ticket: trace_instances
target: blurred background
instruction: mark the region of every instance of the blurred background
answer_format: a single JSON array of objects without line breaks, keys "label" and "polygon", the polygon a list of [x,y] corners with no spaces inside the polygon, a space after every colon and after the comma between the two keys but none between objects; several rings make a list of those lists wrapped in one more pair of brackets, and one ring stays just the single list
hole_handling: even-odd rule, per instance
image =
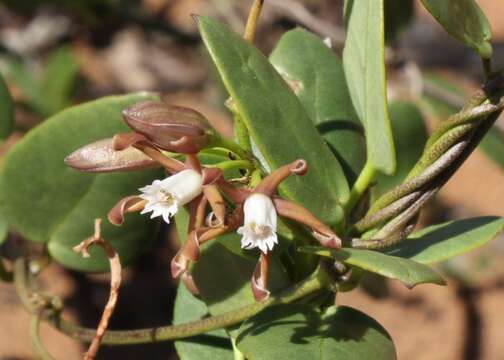
[{"label": "blurred background", "polygon": [[[148,90],[165,93],[174,104],[192,107],[206,115],[218,130],[228,136],[232,134],[231,120],[223,104],[226,98],[202,45],[190,14],[205,14],[220,18],[238,32],[242,32],[251,0],[1,0],[0,5],[0,70],[6,80],[16,105],[15,133],[0,147],[1,155],[30,129],[65,107],[103,96]],[[370,278],[362,289],[339,295],[338,301],[360,309],[374,317],[389,331],[397,346],[400,359],[468,359],[502,359],[504,352],[502,337],[504,330],[504,237],[473,253],[439,267],[449,280],[447,288],[425,285],[409,290],[397,283]],[[404,0],[388,0],[388,10],[407,9],[400,15],[401,31],[390,35],[387,56],[389,71],[389,98],[413,100],[422,109],[428,129],[459,107],[482,80],[480,60],[473,51],[458,44],[413,0],[409,9]],[[481,215],[504,215],[504,119],[500,118],[487,145],[476,151],[423,213],[423,224]],[[170,324],[176,286],[169,276],[169,262],[175,251],[174,241],[160,238],[155,248],[126,270],[117,310],[112,319],[111,328],[124,329]],[[341,0],[266,0],[257,38],[257,46],[268,55],[283,32],[300,25],[331,40],[335,51],[340,53],[344,39]],[[42,283],[64,299],[69,316],[86,326],[95,327],[107,298],[109,286],[107,276],[83,275],[52,265],[42,276]],[[0,360],[32,359],[28,334],[28,316],[21,307],[12,285],[0,283]],[[101,349],[99,359],[177,359],[173,345],[168,344]],[[504,66],[504,6],[502,0],[478,0],[494,30],[495,66]],[[43,340],[57,359],[78,359],[85,348],[44,326]],[[23,241],[12,234],[13,241]]]}]

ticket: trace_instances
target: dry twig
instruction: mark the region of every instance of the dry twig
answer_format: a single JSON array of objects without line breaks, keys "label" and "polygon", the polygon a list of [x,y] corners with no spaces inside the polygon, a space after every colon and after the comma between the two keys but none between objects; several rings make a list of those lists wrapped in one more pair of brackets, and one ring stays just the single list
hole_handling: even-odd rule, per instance
[{"label": "dry twig", "polygon": [[95,335],[84,357],[85,360],[94,360],[98,351],[103,337],[107,329],[111,317],[114,311],[117,302],[119,290],[121,282],[121,265],[119,257],[117,253],[110,244],[101,237],[101,219],[95,219],[95,231],[93,236],[85,240],[75,247],[74,246],[74,251],[81,253],[83,257],[89,257],[90,255],[88,251],[90,246],[95,245],[100,245],[105,251],[110,263],[111,277],[110,292],[108,301],[105,307]]}]

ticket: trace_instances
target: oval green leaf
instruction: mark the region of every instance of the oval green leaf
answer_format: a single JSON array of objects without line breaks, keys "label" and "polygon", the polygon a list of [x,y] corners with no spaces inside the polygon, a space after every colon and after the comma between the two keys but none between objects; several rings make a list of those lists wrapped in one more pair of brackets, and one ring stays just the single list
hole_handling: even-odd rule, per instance
[{"label": "oval green leaf", "polygon": [[407,239],[388,251],[386,252],[391,255],[410,259],[425,264],[431,264],[445,261],[473,250],[485,244],[498,236],[504,229],[504,218],[498,217],[480,217],[468,219],[453,221],[428,227],[412,234]]},{"label": "oval green leaf", "polygon": [[[229,360],[234,359],[231,341],[225,330],[221,329],[197,336],[175,341],[175,347],[180,360],[212,360],[216,359]],[[174,307],[173,323],[176,325],[199,320],[209,314],[206,305],[195,297],[181,284],[178,289]]]},{"label": "oval green leaf", "polygon": [[[6,157],[3,170],[0,177],[0,207],[10,225],[22,235],[31,241],[47,243],[51,255],[59,262],[68,267],[76,270],[97,272],[108,271],[108,261],[101,248],[91,248],[91,258],[84,259],[71,248],[93,234],[93,223],[95,218],[106,218],[108,210],[124,196],[136,193],[138,188],[163,175],[159,170],[111,174],[89,174],[81,173],[67,167],[63,161],[66,155],[86,144],[128,129],[121,119],[121,111],[126,107],[136,102],[153,97],[146,95],[129,95],[131,96],[109,97],[71,108],[52,117],[34,129],[13,147]],[[114,247],[119,253],[122,263],[127,264],[144,249],[152,237],[154,223],[145,216],[131,215],[122,227],[114,227],[104,220],[101,233]]]},{"label": "oval green leaf", "polygon": [[383,0],[345,0],[345,21],[347,33],[347,37],[343,53],[343,59],[344,69],[352,100],[361,122],[365,126],[367,147],[367,159],[374,168],[386,174],[393,174],[396,167],[395,151],[387,104],[384,40],[384,7]]},{"label": "oval green leaf", "polygon": [[482,58],[490,58],[492,55],[492,47],[490,41],[492,37],[492,33],[490,25],[487,18],[478,5],[475,0],[422,0],[423,5],[451,36],[477,51]]},{"label": "oval green leaf", "polygon": [[3,78],[0,73],[0,140],[5,140],[11,133],[13,128],[14,118],[14,112],[11,95]]},{"label": "oval green leaf", "polygon": [[441,285],[446,283],[441,276],[429,267],[415,261],[396,256],[389,255],[374,251],[357,249],[346,248],[339,250],[328,249],[322,247],[309,246],[301,247],[299,251],[311,253],[337,260],[392,279],[396,279],[404,283],[407,287],[412,288],[417,285],[425,283],[431,283]]},{"label": "oval green leaf", "polygon": [[335,53],[317,36],[303,29],[295,29],[282,36],[275,49],[270,56],[270,61],[289,84],[301,102],[309,116],[337,158],[343,169],[349,184],[352,185],[364,166],[366,159],[366,148],[362,125],[359,121],[350,97],[342,63]]},{"label": "oval green leaf", "polygon": [[198,22],[201,35],[227,89],[255,144],[272,170],[299,158],[305,158],[309,165],[308,175],[301,177],[292,176],[279,187],[283,195],[306,206],[323,221],[332,225],[342,220],[343,213],[339,202],[347,200],[349,193],[348,185],[341,167],[313,125],[302,105],[286,83],[263,54],[221,23],[208,17],[199,17]]},{"label": "oval green leaf", "polygon": [[322,312],[316,308],[308,305],[294,304],[286,304],[269,307],[248,320],[241,326],[237,340],[237,346],[247,359],[288,359],[292,360],[323,359],[353,360],[358,359],[393,360],[397,358],[394,345],[389,335],[383,327],[373,319],[358,310],[345,306],[331,307]]},{"label": "oval green leaf", "polygon": [[397,166],[395,174],[390,176],[379,173],[376,179],[377,184],[372,189],[373,198],[376,199],[380,196],[401,183],[405,179],[409,172],[420,158],[423,152],[428,136],[426,127],[421,112],[414,104],[407,102],[394,102],[390,104],[390,112],[392,123],[393,134],[397,152]]}]

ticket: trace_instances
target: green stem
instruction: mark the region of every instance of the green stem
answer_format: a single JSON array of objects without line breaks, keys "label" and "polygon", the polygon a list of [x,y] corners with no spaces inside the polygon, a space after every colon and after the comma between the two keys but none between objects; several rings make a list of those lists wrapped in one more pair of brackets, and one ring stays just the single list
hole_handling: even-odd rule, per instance
[{"label": "green stem", "polygon": [[253,171],[251,175],[250,184],[251,187],[254,188],[262,181],[261,171],[257,169]]},{"label": "green stem", "polygon": [[[122,344],[135,344],[150,343],[191,337],[214,330],[238,324],[260,312],[267,307],[272,305],[289,303],[300,299],[316,291],[330,286],[332,281],[328,274],[319,267],[313,274],[299,283],[264,301],[251,304],[220,315],[184,324],[134,330],[118,331],[107,331],[101,344],[117,345]],[[95,330],[78,326],[61,318],[58,311],[53,309],[47,309],[45,313],[46,320],[59,331],[77,340],[89,343],[94,338]],[[14,281],[18,295],[22,303],[30,312],[34,311],[31,299],[34,293],[30,286],[30,275],[27,270],[25,258],[19,258],[14,265]]]},{"label": "green stem", "polygon": [[211,140],[209,147],[220,147],[228,149],[241,159],[247,159],[250,157],[248,152],[241,147],[240,145],[235,142],[231,140],[229,140],[219,136],[214,136]]},{"label": "green stem", "polygon": [[249,152],[253,151],[252,150],[252,146],[248,130],[243,120],[240,115],[236,113],[234,117],[234,122],[235,136],[239,145],[244,149]]},{"label": "green stem", "polygon": [[43,313],[43,309],[38,309],[32,316],[30,322],[30,336],[33,349],[37,355],[41,360],[54,360],[54,359],[44,346],[40,337],[40,323],[42,319]]},{"label": "green stem", "polygon": [[365,193],[374,179],[376,175],[376,171],[373,165],[368,161],[365,165],[359,176],[353,186],[351,190],[350,195],[348,200],[344,206],[346,214],[350,214],[355,206]]},{"label": "green stem", "polygon": [[211,166],[221,169],[223,172],[234,169],[246,169],[251,170],[254,168],[252,163],[250,161],[246,160],[231,160],[227,161],[224,161]]},{"label": "green stem", "polygon": [[236,340],[233,338],[231,339],[233,350],[234,360],[246,360],[245,356],[244,355],[238,348],[236,344]]}]

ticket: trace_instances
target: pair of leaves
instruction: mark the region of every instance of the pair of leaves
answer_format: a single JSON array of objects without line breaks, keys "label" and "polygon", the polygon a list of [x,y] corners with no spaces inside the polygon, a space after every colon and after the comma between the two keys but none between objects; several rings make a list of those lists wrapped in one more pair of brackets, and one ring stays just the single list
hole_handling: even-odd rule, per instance
[{"label": "pair of leaves", "polygon": [[[82,271],[108,271],[108,261],[102,250],[97,248],[91,248],[91,258],[85,259],[73,252],[71,248],[93,234],[93,222],[95,218],[106,218],[108,210],[122,197],[137,193],[138,188],[164,175],[158,170],[137,172],[102,174],[84,174],[69,168],[63,161],[66,155],[84,145],[128,130],[121,118],[121,110],[134,103],[154,97],[147,95],[131,95],[127,96],[105,98],[66,110],[56,115],[34,129],[15,145],[5,157],[4,167],[0,177],[0,207],[9,224],[22,235],[32,241],[46,243],[50,253],[57,261],[70,268]],[[122,227],[115,227],[103,221],[102,234],[118,251],[123,264],[127,264],[147,246],[152,238],[154,223],[144,216],[132,215]]]},{"label": "pair of leaves", "polygon": [[359,121],[351,100],[341,60],[320,38],[309,32],[301,29],[295,29],[284,34],[270,56],[270,61],[289,84],[299,99],[311,120],[330,147],[343,169],[349,184],[352,185],[364,166],[366,159],[366,146],[362,126]]},{"label": "pair of leaves", "polygon": [[426,265],[445,261],[473,250],[487,243],[504,230],[504,218],[496,217],[481,217],[449,222],[428,227],[414,233],[398,245],[382,253],[374,251],[353,249],[344,249],[336,251],[318,247],[304,247],[299,250],[335,259],[356,267],[387,277],[400,280],[411,288],[417,284],[428,283],[443,284],[443,279]]},{"label": "pair of leaves", "polygon": [[281,185],[280,190],[283,195],[304,205],[328,224],[336,224],[342,220],[343,213],[339,203],[348,199],[349,189],[342,168],[316,130],[301,103],[264,55],[224,25],[208,17],[198,17],[198,23],[201,34],[207,48],[231,97],[257,148],[271,169],[277,168],[299,158],[307,160],[309,167],[308,175],[301,177],[292,177]]}]

